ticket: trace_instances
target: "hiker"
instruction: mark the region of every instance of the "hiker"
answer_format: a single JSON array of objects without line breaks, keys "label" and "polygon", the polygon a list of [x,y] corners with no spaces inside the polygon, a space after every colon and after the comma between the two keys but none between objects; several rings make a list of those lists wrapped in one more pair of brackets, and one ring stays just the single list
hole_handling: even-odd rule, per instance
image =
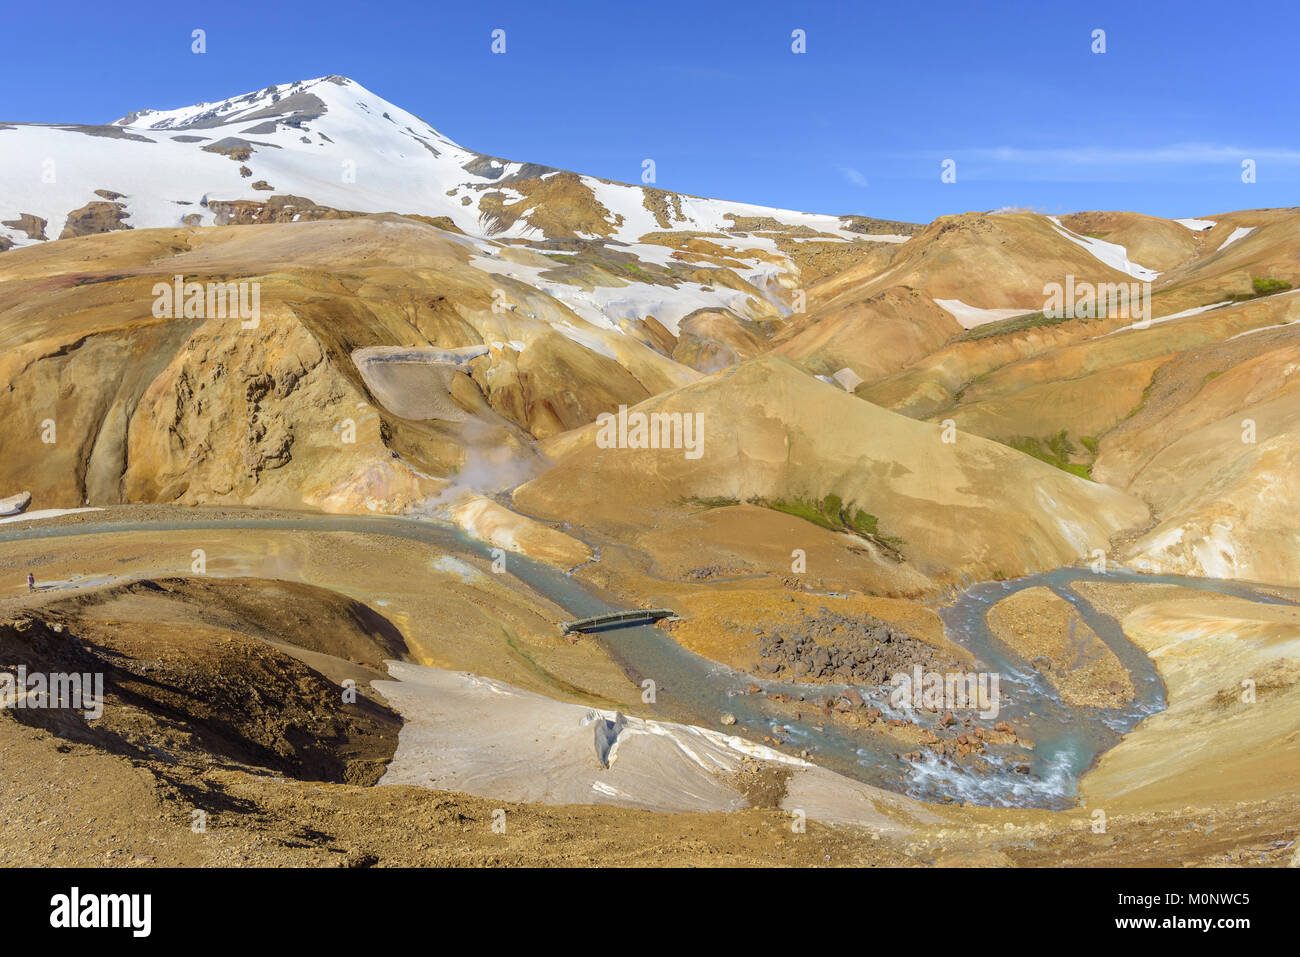
[{"label": "hiker", "polygon": [[34,591],[35,583],[35,579],[33,574],[29,571],[27,575],[27,584],[29,592]]}]

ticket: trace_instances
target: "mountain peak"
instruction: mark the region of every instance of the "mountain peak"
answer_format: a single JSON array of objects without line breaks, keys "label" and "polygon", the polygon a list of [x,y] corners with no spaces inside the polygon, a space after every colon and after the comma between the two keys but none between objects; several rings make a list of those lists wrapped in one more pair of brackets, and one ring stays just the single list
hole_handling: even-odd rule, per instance
[{"label": "mountain peak", "polygon": [[[46,225],[31,232],[14,227],[0,228],[0,247],[121,229],[204,226],[383,212],[417,215],[467,235],[496,239],[638,242],[643,235],[663,231],[742,232],[747,250],[763,247],[765,272],[785,260],[771,239],[748,238],[752,230],[796,230],[838,241],[901,241],[905,235],[869,235],[846,219],[675,194],[651,186],[629,185],[473,151],[454,142],[418,116],[377,95],[349,77],[333,74],[275,85],[219,100],[174,108],[135,110],[109,125],[13,124],[0,139],[0,222],[44,221]],[[32,182],[30,156],[50,157],[59,171],[54,182]]]},{"label": "mountain peak", "polygon": [[328,76],[276,85],[214,102],[204,102],[169,110],[145,109],[133,111],[113,122],[113,126],[155,130],[210,127],[252,118],[252,114],[271,116],[295,112],[310,112],[309,107],[316,107],[321,114],[326,100],[312,90],[326,84],[359,94],[364,100],[392,106],[348,77],[335,74]]}]

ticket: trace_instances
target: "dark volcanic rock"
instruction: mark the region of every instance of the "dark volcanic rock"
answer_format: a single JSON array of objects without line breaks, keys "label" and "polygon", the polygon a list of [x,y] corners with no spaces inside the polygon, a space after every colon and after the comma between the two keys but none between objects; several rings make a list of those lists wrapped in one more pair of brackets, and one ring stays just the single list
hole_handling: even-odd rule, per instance
[{"label": "dark volcanic rock", "polygon": [[817,616],[807,616],[792,626],[787,624],[784,631],[760,632],[758,640],[761,672],[786,678],[809,678],[848,684],[886,684],[895,673],[910,671],[917,663],[928,669],[941,669],[955,666],[952,659],[894,626],[869,616],[856,618],[832,612],[823,607]]}]

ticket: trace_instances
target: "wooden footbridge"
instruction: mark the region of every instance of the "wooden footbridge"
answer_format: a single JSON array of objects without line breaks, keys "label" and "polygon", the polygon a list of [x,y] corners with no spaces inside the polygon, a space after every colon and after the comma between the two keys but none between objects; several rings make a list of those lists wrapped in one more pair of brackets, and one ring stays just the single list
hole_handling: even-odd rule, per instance
[{"label": "wooden footbridge", "polygon": [[677,618],[676,613],[668,608],[632,610],[598,615],[561,624],[562,633],[567,635],[576,632],[583,632],[608,627],[635,624]]}]

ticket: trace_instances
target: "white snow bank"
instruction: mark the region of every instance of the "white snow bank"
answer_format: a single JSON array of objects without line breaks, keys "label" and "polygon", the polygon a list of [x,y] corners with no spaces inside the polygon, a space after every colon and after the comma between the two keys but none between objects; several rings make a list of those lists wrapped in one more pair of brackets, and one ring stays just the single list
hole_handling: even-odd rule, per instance
[{"label": "white snow bank", "polygon": [[1141,281],[1154,281],[1161,273],[1131,262],[1127,256],[1127,251],[1124,246],[1099,239],[1080,235],[1069,230],[1061,224],[1057,217],[1048,217],[1060,235],[1085,249],[1098,260],[1117,271],[1123,272]]},{"label": "white snow bank", "polygon": [[954,316],[963,328],[969,329],[1015,316],[1028,314],[1034,312],[1034,308],[1022,308],[1018,307],[986,309],[969,305],[958,299],[934,299],[934,302]]},{"label": "white snow bank", "polygon": [[1237,227],[1221,245],[1218,251],[1222,250],[1254,231],[1256,227]]},{"label": "white snow bank", "polygon": [[104,510],[97,507],[84,507],[82,508],[58,509],[48,509],[26,512],[11,516],[0,518],[0,524],[54,518],[64,515]]},{"label": "white snow bank", "polygon": [[[802,810],[810,819],[864,825],[885,831],[903,828],[882,809],[893,807],[920,821],[935,819],[921,803],[852,780],[738,736],[689,725],[625,716],[620,725],[614,712],[559,701],[483,676],[389,661],[390,681],[374,681],[374,686],[405,719],[395,754],[379,784],[420,786],[501,800],[549,804],[609,804],[668,812],[739,810],[748,804],[732,781],[748,760],[783,766],[791,771],[784,808]],[[604,745],[608,768],[598,759],[597,740]]]},{"label": "white snow bank", "polygon": [[1096,338],[1102,338],[1135,329],[1140,331],[1149,328],[1154,325],[1200,314],[1229,304],[1230,300],[1219,302],[1192,308],[1175,313],[1149,320],[1144,323],[1140,322],[1128,325],[1104,334]]}]

